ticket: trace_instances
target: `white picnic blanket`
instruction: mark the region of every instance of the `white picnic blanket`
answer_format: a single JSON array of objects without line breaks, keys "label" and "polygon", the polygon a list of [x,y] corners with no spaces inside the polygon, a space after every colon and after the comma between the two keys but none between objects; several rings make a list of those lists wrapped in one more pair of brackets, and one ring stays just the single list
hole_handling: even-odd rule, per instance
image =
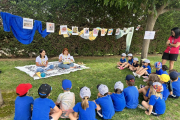
[{"label": "white picnic blanket", "polygon": [[[54,65],[54,69],[50,71],[45,72],[46,74],[46,76],[42,78],[48,78],[48,77],[60,75],[65,74],[69,74],[70,72],[74,72],[80,70],[89,69],[89,67],[87,67],[84,65],[79,65],[75,63],[74,64],[76,67],[77,65],[77,68],[71,69],[72,68],[68,69],[63,69],[58,67],[59,62],[57,61],[53,61],[55,62],[49,62],[48,65]],[[19,71],[22,71],[26,73],[32,77],[35,79],[33,80],[42,79],[36,75],[35,76],[36,69],[36,65],[27,65],[25,66],[19,66],[14,68],[21,70]],[[78,67],[79,66],[81,67]]]}]

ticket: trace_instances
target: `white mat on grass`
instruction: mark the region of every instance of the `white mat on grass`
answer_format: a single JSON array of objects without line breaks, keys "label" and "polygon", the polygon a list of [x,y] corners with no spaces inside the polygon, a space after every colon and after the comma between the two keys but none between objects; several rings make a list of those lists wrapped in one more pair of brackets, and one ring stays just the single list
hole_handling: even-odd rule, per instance
[{"label": "white mat on grass", "polygon": [[[47,63],[50,65],[54,65],[54,69],[51,71],[44,72],[46,73],[46,76],[43,78],[48,78],[48,77],[60,75],[65,74],[69,74],[70,72],[74,72],[79,70],[88,69],[90,68],[88,67],[87,67],[84,65],[79,65],[75,63],[73,64],[76,66],[80,66],[80,68],[68,69],[63,69],[58,67],[59,62],[57,61],[53,61],[55,62],[51,62]],[[26,73],[32,77],[34,78],[34,80],[40,79],[42,79],[37,76],[33,76],[35,75],[36,67],[36,65],[25,65],[27,66],[23,66],[15,67],[15,68],[20,70],[21,71],[25,72]]]}]

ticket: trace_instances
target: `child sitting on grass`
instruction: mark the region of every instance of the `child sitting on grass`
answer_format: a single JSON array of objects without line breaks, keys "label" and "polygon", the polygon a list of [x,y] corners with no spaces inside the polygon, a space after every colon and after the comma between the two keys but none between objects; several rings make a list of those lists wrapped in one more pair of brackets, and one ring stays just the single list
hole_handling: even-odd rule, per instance
[{"label": "child sitting on grass", "polygon": [[[32,116],[32,120],[58,120],[62,113],[62,112],[55,104],[51,99],[48,99],[48,96],[50,96],[50,91],[51,93],[52,87],[50,85],[46,84],[43,84],[39,87],[38,92],[39,96],[41,97],[34,100],[33,111]],[[52,108],[52,111],[50,115],[49,114],[51,110]]]},{"label": "child sitting on grass", "polygon": [[160,79],[160,81],[163,86],[164,90],[163,89],[163,94],[162,94],[165,101],[166,101],[168,97],[170,94],[171,91],[172,93],[172,82],[171,84],[169,75],[163,74],[162,75],[158,75],[158,76]]},{"label": "child sitting on grass", "polygon": [[100,118],[105,119],[112,119],[112,118],[115,113],[115,112],[112,100],[110,96],[111,95],[108,95],[109,90],[107,86],[103,84],[99,84],[98,86],[97,84],[97,88],[99,92],[98,95],[98,100],[97,98],[94,102],[96,103],[97,107],[97,113]]},{"label": "child sitting on grass", "polygon": [[120,70],[122,70],[126,68],[129,68],[133,63],[133,56],[130,52],[128,55],[128,62],[123,63],[120,67]]},{"label": "child sitting on grass", "polygon": [[138,58],[134,58],[133,60],[133,64],[129,67],[130,70],[134,72],[138,70],[139,69],[139,65],[138,62],[139,62]]},{"label": "child sitting on grass", "polygon": [[118,112],[123,111],[124,107],[125,109],[126,103],[123,91],[124,86],[122,82],[120,81],[119,81],[115,83],[114,88],[115,93],[112,93],[111,96],[114,106],[115,111]]},{"label": "child sitting on grass", "polygon": [[148,79],[147,82],[147,86],[143,85],[140,84],[140,89],[138,90],[139,94],[142,93],[143,93],[143,97],[145,101],[148,101],[150,97],[150,92],[151,94],[150,90],[150,86],[155,82],[160,82],[160,80],[157,74],[150,74]]},{"label": "child sitting on grass", "polygon": [[138,71],[134,72],[133,71],[134,76],[138,76],[140,78],[143,74],[145,76],[149,76],[150,73],[151,75],[151,69],[150,60],[146,59],[143,61],[143,67],[141,67]]},{"label": "child sitting on grass", "polygon": [[[69,116],[70,119],[73,120],[96,120],[96,114],[95,109],[97,108],[96,104],[92,101],[89,101],[90,95],[91,97],[91,92],[89,88],[85,86],[86,87],[82,87],[80,90],[80,97],[82,100],[82,102],[78,102],[73,109],[74,110],[74,114],[70,113]],[[78,116],[79,113],[79,118]]]},{"label": "child sitting on grass", "polygon": [[156,70],[157,71],[151,74],[155,74],[162,75],[163,74],[162,65],[162,63],[160,62],[155,62],[154,65]]},{"label": "child sitting on grass", "polygon": [[129,86],[123,90],[124,95],[126,102],[126,108],[133,109],[137,108],[138,104],[138,100],[139,94],[138,89],[134,86],[135,82],[135,77],[132,75],[127,75],[125,81],[126,79],[126,84]]},{"label": "child sitting on grass", "polygon": [[162,65],[163,74],[167,74],[168,76],[167,70],[169,69],[166,65]]},{"label": "child sitting on grass", "polygon": [[179,98],[180,94],[180,78],[177,76],[179,76],[177,72],[175,71],[173,71],[171,70],[169,75],[172,81],[173,94],[168,97],[171,98]]},{"label": "child sitting on grass", "polygon": [[26,84],[19,84],[16,88],[16,93],[18,96],[16,97],[15,104],[15,111],[14,120],[31,120],[31,116],[32,112],[31,109],[31,105],[33,105],[34,101],[33,97],[27,96],[27,94],[30,88],[31,90],[32,86],[32,85],[28,83]]},{"label": "child sitting on grass", "polygon": [[162,84],[158,82],[154,82],[152,87],[151,88],[152,94],[151,94],[149,102],[143,101],[142,100],[142,104],[147,110],[144,112],[148,115],[152,115],[151,114],[155,116],[157,116],[161,115],[165,113],[166,107],[165,101],[162,96],[161,92],[163,91],[163,87]]},{"label": "child sitting on grass", "polygon": [[127,62],[126,59],[126,55],[127,54],[123,53],[122,52],[120,62],[117,63],[118,69],[123,63]]},{"label": "child sitting on grass", "polygon": [[70,80],[65,79],[63,80],[62,81],[62,88],[64,92],[64,93],[59,94],[59,95],[55,104],[62,110],[62,113],[61,118],[68,118],[69,113],[73,112],[73,108],[75,105],[75,94],[72,92],[69,91],[72,89],[72,84]]}]

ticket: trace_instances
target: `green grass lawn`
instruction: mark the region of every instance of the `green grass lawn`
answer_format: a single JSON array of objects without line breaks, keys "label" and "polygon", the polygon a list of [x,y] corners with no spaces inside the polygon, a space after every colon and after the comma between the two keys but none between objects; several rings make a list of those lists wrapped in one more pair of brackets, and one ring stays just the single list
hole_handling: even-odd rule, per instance
[{"label": "green grass lawn", "polygon": [[[59,94],[63,92],[61,88],[61,81],[64,79],[70,79],[72,82],[72,89],[71,91],[75,93],[76,97],[76,103],[81,101],[79,95],[79,91],[81,87],[86,86],[90,88],[92,94],[90,100],[95,100],[98,92],[96,85],[101,83],[106,84],[112,93],[115,82],[119,81],[123,82],[125,87],[128,87],[125,83],[125,75],[133,73],[126,69],[121,71],[115,68],[116,63],[119,61],[120,57],[116,56],[114,57],[79,57],[75,58],[76,62],[84,62],[90,69],[79,71],[64,75],[57,76],[39,80],[35,80],[25,73],[18,70],[13,67],[34,64],[35,60],[29,60],[25,61],[25,60],[8,61],[4,60],[5,61],[0,61],[0,70],[2,70],[2,74],[0,74],[0,89],[2,90],[5,104],[0,110],[0,119],[4,120],[7,119],[13,119],[14,111],[14,103],[16,96],[15,90],[17,85],[21,83],[30,83],[34,86],[29,92],[28,96],[33,96],[34,98],[38,98],[37,90],[41,84],[46,83],[52,86],[52,90],[50,98],[55,102]],[[134,110],[129,109],[125,109],[121,112],[117,113],[113,116],[112,120],[126,119],[133,120],[131,119],[140,120],[157,120],[164,119],[168,120],[173,119],[171,120],[179,119],[180,113],[180,107],[179,109],[180,103],[180,99],[174,100],[169,98],[166,102],[166,110],[165,114],[160,117],[148,116],[143,112],[145,111],[138,108]],[[150,59],[152,64],[157,61],[161,61],[161,56],[152,56],[148,58]],[[142,79],[136,78],[135,85],[139,86],[141,84],[145,84]],[[174,68],[180,71],[179,61],[175,63]],[[142,100],[142,94],[140,93],[139,102],[140,104]],[[51,59],[48,61],[53,61],[56,59]],[[155,71],[155,69],[152,70]]]}]

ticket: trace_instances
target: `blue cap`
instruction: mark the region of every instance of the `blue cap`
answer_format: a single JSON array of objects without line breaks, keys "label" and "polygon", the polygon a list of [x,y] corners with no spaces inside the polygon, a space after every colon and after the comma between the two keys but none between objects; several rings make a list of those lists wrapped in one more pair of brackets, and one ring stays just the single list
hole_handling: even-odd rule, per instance
[{"label": "blue cap", "polygon": [[162,63],[161,62],[158,62],[154,63],[155,68],[160,68],[161,70],[162,66]]},{"label": "blue cap", "polygon": [[172,80],[176,80],[178,77],[179,76],[177,72],[175,71],[174,71],[169,74],[169,75],[171,79]]},{"label": "blue cap", "polygon": [[72,86],[72,82],[70,80],[66,79],[65,78],[62,82],[62,86],[64,90],[70,90]]},{"label": "blue cap", "polygon": [[132,75],[127,75],[126,78],[127,81],[134,80],[135,80],[135,77]]}]

